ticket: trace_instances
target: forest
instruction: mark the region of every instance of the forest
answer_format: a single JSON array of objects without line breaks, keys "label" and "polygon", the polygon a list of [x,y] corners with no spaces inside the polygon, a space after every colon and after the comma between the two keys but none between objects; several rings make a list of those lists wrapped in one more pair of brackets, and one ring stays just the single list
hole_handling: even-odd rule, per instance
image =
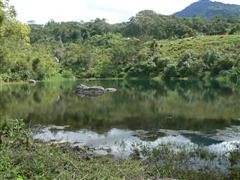
[{"label": "forest", "polygon": [[183,18],[172,16],[164,16],[156,13],[150,10],[145,10],[140,12],[126,22],[115,24],[110,24],[104,19],[96,19],[89,22],[55,22],[52,20],[43,25],[33,24],[24,24],[16,20],[16,10],[5,1],[5,3],[1,2],[0,17],[0,81],[5,82],[26,81],[32,79],[39,80],[43,80],[63,78],[147,78],[170,79],[192,79],[219,78],[234,82],[239,82],[240,68],[239,43],[240,37],[240,19],[235,17],[228,18],[216,17],[210,20],[198,17],[190,18]]}]

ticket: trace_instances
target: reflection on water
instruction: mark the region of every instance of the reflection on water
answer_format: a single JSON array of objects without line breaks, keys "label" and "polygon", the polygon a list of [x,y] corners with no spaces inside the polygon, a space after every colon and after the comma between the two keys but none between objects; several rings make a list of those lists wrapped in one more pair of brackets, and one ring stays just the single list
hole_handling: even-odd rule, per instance
[{"label": "reflection on water", "polygon": [[[100,134],[89,130],[69,131],[62,127],[52,126],[54,127],[39,128],[42,130],[35,130],[33,134],[33,138],[45,142],[70,143],[74,148],[75,146],[82,147],[88,147],[90,154],[99,155],[111,155],[117,157],[124,158],[128,157],[135,152],[141,152],[142,148],[145,147],[152,149],[162,145],[166,145],[176,151],[185,151],[189,152],[185,160],[181,161],[179,166],[186,169],[197,170],[202,170],[206,169],[217,172],[222,172],[226,173],[231,166],[231,164],[228,158],[228,152],[232,151],[240,146],[240,132],[235,138],[235,140],[226,140],[224,136],[214,139],[214,135],[207,135],[200,132],[192,131],[159,130],[159,136],[155,136],[156,138],[152,139],[144,138],[145,134],[148,138],[149,132],[141,130],[136,131],[117,129],[114,128],[104,134]],[[207,159],[197,155],[192,156],[194,150],[200,147],[202,147],[214,156],[213,158]],[[225,130],[221,130],[221,134],[225,134]]]},{"label": "reflection on water", "polygon": [[[125,156],[131,153],[130,147],[135,143],[141,143],[153,146],[163,142],[172,142],[189,143],[209,147],[215,146],[220,148],[224,143],[226,147],[230,147],[232,142],[239,142],[240,126],[240,87],[221,84],[215,81],[200,82],[198,81],[181,81],[173,82],[133,81],[81,81],[77,82],[73,81],[58,82],[52,83],[39,83],[34,86],[26,84],[18,85],[5,85],[0,87],[0,115],[15,118],[24,118],[32,129],[34,138],[46,141],[50,141],[55,140],[60,141],[69,142],[75,145],[84,145],[93,147],[102,153],[106,152],[118,156]],[[75,94],[75,87],[81,83],[91,86],[98,85],[105,87],[112,87],[119,90],[114,93],[106,94],[96,97],[80,97]],[[119,144],[121,144],[125,149],[120,148]]]},{"label": "reflection on water", "polygon": [[[191,131],[159,130],[158,134],[162,134],[152,139],[147,138],[148,132],[140,130],[136,131],[117,129],[114,128],[107,132],[103,134],[101,134],[85,129],[77,131],[70,131],[65,129],[64,127],[51,126],[46,128],[41,127],[40,129],[35,128],[33,131],[33,138],[39,140],[46,142],[69,143],[75,146],[88,147],[93,148],[96,152],[100,150],[105,151],[106,154],[110,154],[119,157],[128,157],[139,145],[139,149],[142,145],[146,145],[149,147],[155,147],[160,144],[168,144],[185,145],[207,147],[215,151],[223,153],[235,148],[235,145],[240,145],[240,133],[233,139],[229,140],[224,136],[219,137],[216,139],[214,134],[202,134],[201,132]],[[221,134],[225,134],[226,130],[221,130]],[[218,147],[218,149],[211,148],[213,147]]]},{"label": "reflection on water", "polygon": [[[35,87],[27,84],[21,85],[5,85],[1,87],[0,94],[0,115],[7,115],[11,117],[23,118],[32,125],[55,125],[62,126],[69,125],[71,130],[87,129],[102,133],[106,132],[114,128],[136,130],[142,129],[155,131],[159,129],[185,130],[212,131],[240,124],[240,113],[239,109],[240,101],[240,90],[236,87],[232,87],[221,85],[216,82],[179,82],[159,83],[152,81],[98,81],[80,82],[68,81],[70,82],[46,83],[38,83]],[[75,91],[76,86],[81,83],[90,85],[101,85],[105,87],[113,87],[119,90],[115,93],[107,94],[97,97],[82,97],[76,96]]]}]

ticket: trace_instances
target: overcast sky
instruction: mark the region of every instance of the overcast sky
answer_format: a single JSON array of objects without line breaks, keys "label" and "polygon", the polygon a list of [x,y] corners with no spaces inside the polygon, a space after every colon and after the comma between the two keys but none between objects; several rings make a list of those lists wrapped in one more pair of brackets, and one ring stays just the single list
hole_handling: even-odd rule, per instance
[{"label": "overcast sky", "polygon": [[[164,15],[169,15],[175,12],[179,11],[183,9],[190,4],[198,0],[11,0],[11,4],[15,6],[18,16],[17,18],[21,21],[26,22],[30,20],[35,20],[36,23],[45,23],[51,19],[58,21],[78,21],[82,20],[87,21],[97,18],[105,18],[110,23],[122,22],[127,20],[141,10],[149,9]],[[236,4],[240,4],[240,0],[216,0],[222,2]]]}]

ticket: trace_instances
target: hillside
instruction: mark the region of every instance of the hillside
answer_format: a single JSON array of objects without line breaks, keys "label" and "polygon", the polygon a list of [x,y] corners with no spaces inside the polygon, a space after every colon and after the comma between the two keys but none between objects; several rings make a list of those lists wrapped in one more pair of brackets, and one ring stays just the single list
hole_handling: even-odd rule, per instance
[{"label": "hillside", "polygon": [[235,82],[239,81],[239,67],[240,63],[239,54],[239,47],[240,35],[231,35],[221,36],[217,36],[201,36],[194,38],[189,38],[174,40],[163,40],[154,42],[154,41],[147,42],[144,46],[140,51],[138,55],[142,60],[141,61],[131,65],[131,69],[127,73],[128,75],[137,77],[141,75],[150,76],[159,76],[164,79],[175,78],[203,78],[208,77],[212,78],[225,77],[229,78]]},{"label": "hillside", "polygon": [[220,2],[215,2],[208,0],[199,0],[199,1],[192,4],[181,11],[176,13],[175,15],[179,17],[190,17],[199,16],[204,17],[208,19],[210,19],[216,16],[227,17],[239,17],[240,15],[240,5],[229,4],[225,4]]},{"label": "hillside", "polygon": [[223,18],[210,20],[199,18],[180,18],[172,16],[163,16],[154,12],[149,10],[141,11],[133,17],[127,22],[120,24],[110,24],[103,20],[99,19],[89,22],[66,22],[62,23],[50,22],[45,25],[33,25],[29,26],[21,23],[9,15],[12,12],[10,7],[4,11],[8,13],[4,17],[3,22],[0,26],[0,81],[6,82],[34,80],[44,80],[64,78],[145,78],[160,77],[164,79],[179,78],[208,78],[229,77],[235,82],[239,81],[240,73],[239,39],[240,29],[240,21],[235,18],[227,20]]},{"label": "hillside", "polygon": [[216,35],[218,36],[205,36],[193,38],[189,38],[174,40],[166,40],[158,41],[159,47],[158,52],[160,52],[161,56],[168,58],[172,60],[179,60],[183,54],[187,52],[191,52],[195,54],[202,55],[206,53],[208,51],[218,51],[221,55],[232,56],[230,57],[238,56],[238,51],[240,39],[240,35],[230,35],[222,36]]}]

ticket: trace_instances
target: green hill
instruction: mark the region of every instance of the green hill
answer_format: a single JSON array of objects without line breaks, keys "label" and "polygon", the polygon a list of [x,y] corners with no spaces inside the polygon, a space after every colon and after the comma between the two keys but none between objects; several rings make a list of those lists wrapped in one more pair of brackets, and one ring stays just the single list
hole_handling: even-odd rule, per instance
[{"label": "green hill", "polygon": [[209,0],[199,0],[199,1],[192,4],[181,11],[176,13],[175,15],[181,17],[190,17],[199,16],[204,17],[208,19],[210,19],[216,16],[227,17],[239,17],[240,15],[240,5],[228,4],[226,4],[218,2],[213,2]]},{"label": "green hill", "polygon": [[[174,40],[166,40],[147,42],[145,46],[144,50],[140,50],[146,55],[142,59],[148,59],[133,66],[136,67],[135,72],[136,75],[145,70],[145,73],[150,72],[148,75],[158,75],[165,79],[174,78],[206,78],[204,77],[217,78],[221,77],[228,78],[235,81],[233,82],[239,81],[240,69],[240,62],[239,49],[240,35],[227,35],[223,36],[217,35],[219,36],[202,36],[194,38],[189,38]],[[139,70],[136,70],[138,66]]]},{"label": "green hill", "polygon": [[202,36],[194,38],[189,38],[174,40],[167,40],[159,41],[160,46],[158,50],[162,56],[175,60],[179,59],[181,56],[187,52],[191,52],[197,54],[202,55],[208,51],[217,51],[223,55],[230,56],[237,56],[239,53],[239,49],[240,35],[228,35],[222,36],[218,35],[216,36]]}]

